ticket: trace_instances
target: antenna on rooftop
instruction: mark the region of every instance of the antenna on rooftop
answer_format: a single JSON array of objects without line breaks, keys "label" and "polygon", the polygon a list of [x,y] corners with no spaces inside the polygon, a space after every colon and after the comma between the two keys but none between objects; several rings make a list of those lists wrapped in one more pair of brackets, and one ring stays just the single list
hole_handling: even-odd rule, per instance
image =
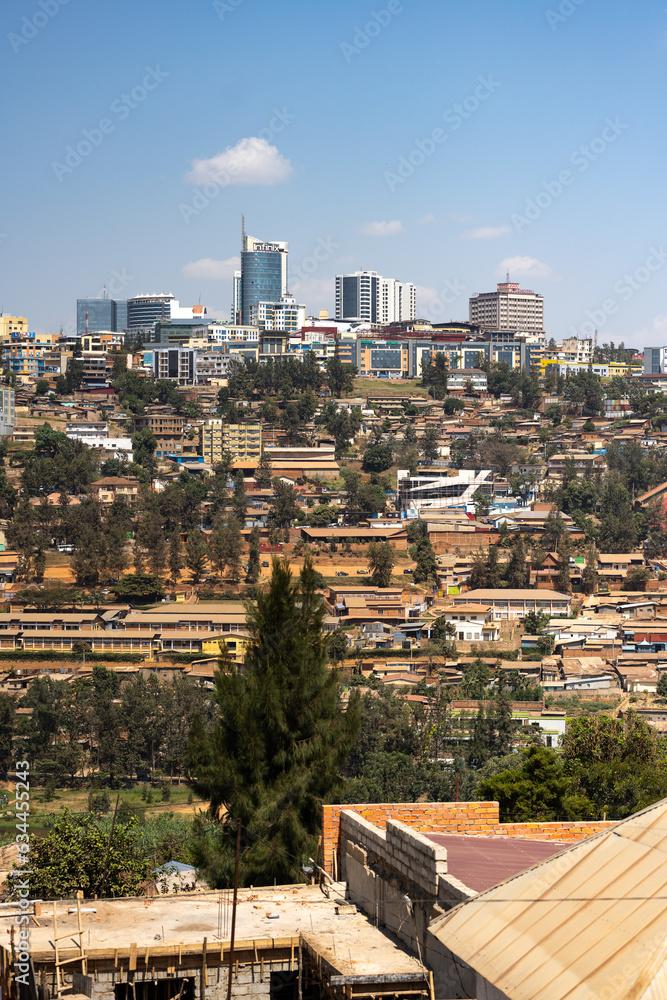
[{"label": "antenna on rooftop", "polygon": [[507,269],[506,274],[506,282],[509,283],[510,281],[510,274],[509,269]]},{"label": "antenna on rooftop", "polygon": [[246,236],[245,227],[245,221],[244,214],[242,214],[242,246],[241,248],[243,252],[245,249]]},{"label": "antenna on rooftop", "polygon": [[106,287],[106,285],[104,285],[103,292],[103,299],[108,299],[108,295]]}]

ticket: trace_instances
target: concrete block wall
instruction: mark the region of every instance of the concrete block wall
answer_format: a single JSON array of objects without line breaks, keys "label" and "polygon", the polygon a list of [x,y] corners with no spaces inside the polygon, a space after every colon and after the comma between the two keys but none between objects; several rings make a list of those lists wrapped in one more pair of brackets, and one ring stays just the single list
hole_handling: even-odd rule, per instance
[{"label": "concrete block wall", "polygon": [[[232,979],[232,992],[234,997],[253,997],[269,999],[271,990],[271,972],[290,972],[290,961],[275,961],[265,960],[263,966],[258,962],[240,965],[238,972]],[[126,982],[128,978],[127,970],[121,978],[118,972],[93,971],[92,1000],[115,1000],[114,984],[121,982]],[[226,1000],[228,971],[226,966],[207,968],[206,1000]],[[167,976],[166,972],[155,969],[155,979],[172,978],[193,978],[195,985],[195,997],[201,1000],[201,967],[178,969],[174,976]],[[134,983],[153,979],[152,974],[145,975],[143,968],[134,973]],[[47,978],[47,983],[51,988],[51,995],[55,995],[55,977],[52,972]],[[71,983],[71,973],[66,972],[64,978],[68,987]],[[294,969],[298,967],[295,954]]]},{"label": "concrete block wall", "polygon": [[[361,847],[368,855],[376,856],[379,861],[398,874],[407,882],[413,883],[430,896],[437,897],[439,877],[447,872],[447,849],[432,842],[412,828],[396,820],[387,820],[385,832],[379,829],[366,819],[352,811],[343,811],[340,816],[342,837],[345,845]],[[346,877],[349,856],[353,851],[343,850],[341,877]]]},{"label": "concrete block wall", "polygon": [[336,873],[340,868],[341,812],[352,811],[377,829],[384,830],[388,820],[394,820],[419,833],[440,832],[492,835],[499,823],[499,803],[489,802],[456,803],[442,802],[438,803],[404,803],[382,804],[327,805],[323,806],[323,866],[329,874],[334,875],[334,856],[336,861]]}]

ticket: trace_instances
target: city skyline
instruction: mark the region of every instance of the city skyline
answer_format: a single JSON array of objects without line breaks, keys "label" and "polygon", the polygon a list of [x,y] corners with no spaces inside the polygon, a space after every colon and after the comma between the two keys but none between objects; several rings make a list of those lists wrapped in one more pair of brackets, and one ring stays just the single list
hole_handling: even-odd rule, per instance
[{"label": "city skyline", "polygon": [[[371,269],[417,285],[417,316],[438,321],[466,319],[469,296],[491,290],[505,276],[544,295],[546,333],[558,340],[597,326],[600,341],[621,340],[637,348],[667,336],[660,186],[665,142],[660,92],[665,73],[667,14],[656,2],[644,4],[640,14],[626,2],[554,4],[537,9],[528,3],[420,6],[408,0],[368,5],[350,0],[318,6],[295,3],[279,11],[265,0],[204,3],[195,8],[149,0],[139,8],[122,0],[110,10],[98,0],[82,5],[54,1],[2,13],[6,54],[0,72],[16,96],[5,108],[5,128],[19,154],[7,159],[7,188],[13,193],[0,220],[0,310],[28,317],[33,331],[75,330],[77,298],[100,296],[104,285],[114,300],[166,288],[185,304],[207,303],[211,317],[228,318],[233,272],[239,269],[239,218],[245,212],[248,230],[287,240],[290,245],[290,293],[315,316],[322,307],[334,315],[335,274]],[[296,22],[301,38],[317,55],[317,70],[306,80],[300,59],[285,58]],[[248,68],[243,38],[253,36],[253,68]],[[340,124],[333,144],[329,112],[335,108]],[[217,62],[221,44],[225,51],[224,73]],[[373,102],[371,115],[359,94]],[[419,51],[418,65],[405,56]]]}]

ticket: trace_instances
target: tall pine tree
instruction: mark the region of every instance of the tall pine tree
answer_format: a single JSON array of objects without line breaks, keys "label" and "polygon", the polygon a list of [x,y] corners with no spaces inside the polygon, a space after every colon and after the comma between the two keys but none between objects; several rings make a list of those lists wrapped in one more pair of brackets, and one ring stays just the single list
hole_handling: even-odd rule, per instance
[{"label": "tall pine tree", "polygon": [[265,884],[303,881],[302,865],[314,853],[320,828],[322,803],[334,798],[341,784],[340,769],[360,730],[359,696],[353,693],[345,713],[341,709],[337,674],[327,668],[328,641],[322,630],[326,610],[316,588],[316,574],[309,558],[296,580],[287,561],[274,559],[270,584],[266,591],[257,590],[256,604],[248,605],[247,629],[250,635],[242,672],[229,662],[217,673],[214,697],[221,715],[211,732],[195,725],[189,748],[190,768],[197,776],[193,786],[210,801],[210,816],[223,821],[214,834],[199,839],[197,862],[214,882],[222,885],[232,870],[237,819],[243,823],[240,884]]}]

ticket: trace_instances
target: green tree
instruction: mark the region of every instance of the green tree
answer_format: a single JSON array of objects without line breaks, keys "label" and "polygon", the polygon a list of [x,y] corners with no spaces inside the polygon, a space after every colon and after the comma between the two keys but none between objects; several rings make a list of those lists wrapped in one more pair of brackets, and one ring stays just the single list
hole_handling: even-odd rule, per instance
[{"label": "green tree", "polygon": [[572,793],[570,782],[555,751],[539,746],[531,746],[523,751],[523,762],[520,770],[505,771],[479,783],[478,790],[479,798],[499,801],[501,822],[552,821],[558,819],[588,819],[592,814],[592,803],[584,797]]},{"label": "green tree", "polygon": [[182,557],[180,531],[175,528],[172,532],[169,542],[168,558],[170,578],[173,585],[176,585],[179,579],[180,570],[182,563]]},{"label": "green tree", "polygon": [[537,635],[541,632],[550,619],[548,614],[543,613],[539,611],[529,611],[523,619],[523,623],[526,634]]},{"label": "green tree", "polygon": [[273,479],[274,497],[269,517],[272,524],[282,528],[291,526],[292,522],[300,517],[301,511],[297,503],[297,493],[292,485],[284,482],[278,478]]},{"label": "green tree", "polygon": [[239,469],[236,473],[234,480],[234,492],[232,500],[232,505],[236,519],[243,527],[246,517],[247,497],[243,472]]},{"label": "green tree", "polygon": [[[31,839],[30,860],[30,890],[37,897],[48,900],[74,897],[77,891],[82,891],[85,897],[90,898],[103,892],[104,896],[136,896],[140,894],[140,886],[149,876],[151,864],[140,850],[134,830],[137,821],[116,825],[110,843],[109,835],[90,814],[72,814],[66,809],[43,837]],[[20,869],[7,880],[11,892],[18,892],[23,876]]]},{"label": "green tree", "polygon": [[328,359],[325,365],[326,375],[326,381],[332,396],[338,398],[348,394],[352,391],[354,384],[354,379],[357,374],[357,369],[354,365],[342,363],[337,348],[334,357]]},{"label": "green tree", "polygon": [[667,754],[664,739],[645,721],[630,710],[625,719],[615,719],[602,715],[585,715],[569,721],[563,741],[563,765],[576,793],[591,800],[595,808],[594,815],[620,819],[667,796]]},{"label": "green tree", "polygon": [[363,455],[362,464],[364,471],[377,472],[377,473],[385,471],[391,467],[393,460],[392,449],[390,445],[381,443],[377,443],[368,445]]},{"label": "green tree", "polygon": [[131,438],[134,458],[134,462],[141,466],[153,477],[156,467],[155,452],[157,448],[157,440],[150,429],[146,428],[132,434]]},{"label": "green tree", "polygon": [[516,589],[524,589],[526,585],[527,568],[525,548],[520,533],[514,537],[511,547],[510,554],[510,558],[505,571],[505,580],[509,588]]},{"label": "green tree", "polygon": [[249,546],[248,565],[246,577],[246,582],[251,583],[257,583],[260,573],[260,534],[259,530],[256,526],[251,529],[249,537]]},{"label": "green tree", "polygon": [[272,468],[270,460],[266,451],[262,449],[260,460],[255,471],[254,476],[255,481],[258,487],[262,489],[270,489],[272,482]]},{"label": "green tree", "polygon": [[196,529],[189,532],[185,550],[185,562],[192,576],[192,580],[196,583],[200,581],[204,573],[208,557],[208,546],[205,538],[203,534],[200,530]]},{"label": "green tree", "polygon": [[545,417],[551,421],[553,427],[557,426],[561,423],[563,415],[561,407],[556,404],[550,404],[545,411]]},{"label": "green tree", "polygon": [[342,663],[347,654],[348,646],[347,636],[343,629],[339,627],[329,635],[328,648],[328,658],[331,663]]},{"label": "green tree", "polygon": [[197,842],[198,861],[214,884],[222,884],[232,870],[237,819],[243,823],[240,884],[282,884],[304,880],[302,865],[315,849],[320,826],[321,804],[337,795],[341,786],[340,768],[359,733],[359,698],[353,693],[344,714],[341,709],[336,673],[327,667],[328,638],[323,634],[325,607],[315,587],[314,570],[308,558],[298,579],[294,580],[288,562],[275,559],[268,591],[257,593],[256,604],[248,607],[247,627],[250,637],[241,674],[232,663],[216,674],[214,697],[221,715],[211,733],[198,726],[191,741],[189,755],[193,772],[197,774],[195,789],[210,802],[210,817],[223,820],[218,840]]},{"label": "green tree", "polygon": [[448,359],[444,352],[429,352],[427,364],[422,363],[422,384],[428,387],[429,394],[435,399],[444,399],[447,395],[448,376],[449,374]]},{"label": "green tree", "polygon": [[395,550],[391,543],[371,541],[368,547],[368,567],[371,578],[370,582],[373,586],[382,587],[390,587],[392,573],[395,557]]},{"label": "green tree", "polygon": [[426,427],[420,443],[421,447],[421,453],[427,461],[435,461],[440,455],[439,449],[441,441],[441,436],[439,430],[435,427]]},{"label": "green tree", "polygon": [[164,597],[164,589],[162,583],[157,575],[132,573],[122,576],[118,583],[112,586],[113,592],[118,600],[143,604],[156,603]]}]

